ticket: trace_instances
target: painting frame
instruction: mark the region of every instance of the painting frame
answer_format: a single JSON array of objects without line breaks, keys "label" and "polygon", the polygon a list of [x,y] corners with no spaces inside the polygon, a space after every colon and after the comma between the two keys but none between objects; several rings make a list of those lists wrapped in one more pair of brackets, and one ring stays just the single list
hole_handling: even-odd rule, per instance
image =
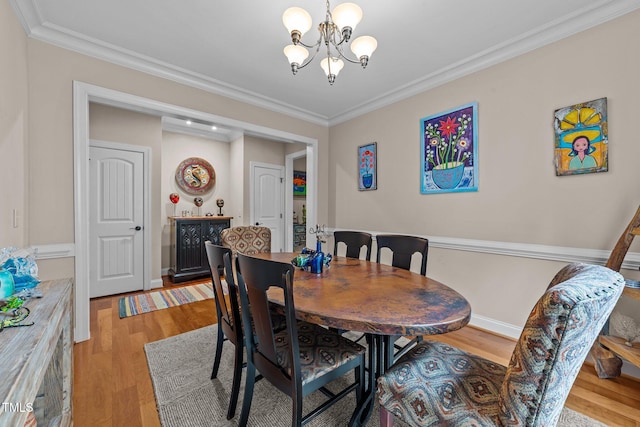
[{"label": "painting frame", "polygon": [[176,182],[179,188],[186,193],[192,195],[202,195],[208,193],[215,186],[216,176],[213,166],[205,159],[198,157],[189,157],[181,162],[176,168],[175,177]]},{"label": "painting frame", "polygon": [[377,190],[377,142],[373,142],[365,145],[358,146],[358,190],[361,191]]},{"label": "painting frame", "polygon": [[293,170],[293,196],[306,196],[306,171],[299,171]]},{"label": "painting frame", "polygon": [[421,144],[420,156],[420,194],[432,194],[454,192],[465,192],[478,191],[478,102],[472,102],[441,112],[420,119]]},{"label": "painting frame", "polygon": [[556,176],[567,176],[608,171],[608,121],[607,98],[605,97],[560,108],[554,111],[554,156]]}]

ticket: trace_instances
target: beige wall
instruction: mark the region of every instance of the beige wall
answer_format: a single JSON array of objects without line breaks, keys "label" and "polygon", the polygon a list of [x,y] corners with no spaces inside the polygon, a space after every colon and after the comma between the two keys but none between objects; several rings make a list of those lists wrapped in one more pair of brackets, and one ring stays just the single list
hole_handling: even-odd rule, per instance
[{"label": "beige wall", "polygon": [[215,171],[215,183],[210,192],[199,196],[204,200],[200,211],[202,215],[209,213],[217,214],[218,210],[216,199],[221,198],[225,200],[225,208],[232,209],[231,203],[227,202],[230,192],[231,169],[230,164],[230,144],[227,142],[164,131],[162,145],[162,192],[161,199],[163,222],[168,225],[167,217],[173,215],[174,206],[169,200],[169,194],[174,192],[180,194],[180,200],[176,206],[176,211],[179,215],[182,210],[189,210],[194,214],[198,211],[193,201],[196,196],[187,194],[178,185],[175,178],[177,168],[181,162],[190,157],[200,157],[209,162]]},{"label": "beige wall", "polygon": [[167,218],[174,215],[174,206],[169,200],[169,194],[174,192],[180,194],[180,200],[176,206],[176,214],[180,216],[182,210],[187,210],[197,215],[197,208],[194,203],[195,195],[190,195],[181,190],[177,184],[175,178],[176,169],[183,160],[190,157],[199,157],[209,161],[215,172],[215,184],[209,193],[198,196],[203,198],[203,204],[200,210],[201,216],[210,213],[216,215],[218,211],[216,199],[221,198],[225,200],[224,213],[234,208],[229,198],[231,177],[230,162],[230,144],[227,142],[164,131],[162,145],[162,170],[161,174],[162,188],[161,194],[162,228],[162,266],[163,272],[170,267],[170,223]]},{"label": "beige wall", "polygon": [[[0,67],[0,184],[2,188],[2,197],[0,201],[0,248],[9,246],[20,247],[26,245],[27,227],[27,193],[29,185],[29,176],[27,168],[28,142],[28,114],[27,41],[22,29],[14,17],[13,11],[7,1],[1,1],[0,6],[0,57],[3,58]],[[14,227],[14,209],[17,216],[17,223]]]},{"label": "beige wall", "polygon": [[250,225],[250,206],[251,166],[251,162],[257,162],[283,166],[285,165],[285,145],[290,145],[283,143],[264,139],[252,136],[244,136],[244,143],[243,165],[244,181],[243,193],[244,203],[243,217],[240,225]]},{"label": "beige wall", "polygon": [[150,201],[151,210],[150,214],[151,222],[147,227],[151,234],[151,280],[161,280],[161,233],[163,222],[161,206],[161,192],[162,174],[161,170],[162,150],[162,127],[160,117],[120,109],[98,104],[90,103],[90,138],[96,140],[147,147],[151,148],[150,165],[151,188]]},{"label": "beige wall", "polygon": [[[36,183],[26,197],[30,207],[27,214],[30,226],[26,245],[70,243],[74,242],[73,184],[72,87],[74,80],[80,81],[176,105],[313,138],[319,141],[319,168],[322,174],[327,174],[328,147],[328,132],[326,128],[222,97],[211,93],[185,86],[72,52],[35,40],[28,39],[29,128],[30,155],[28,160],[31,180]],[[59,260],[50,260],[55,275],[40,275],[44,279],[74,275],[73,264]],[[319,217],[327,222],[328,212],[326,182],[320,182],[319,187]],[[160,206],[157,200],[152,200],[152,206]]]},{"label": "beige wall", "polygon": [[230,147],[230,163],[232,179],[230,185],[230,191],[231,193],[229,198],[232,208],[225,208],[226,215],[234,217],[233,225],[244,225],[243,219],[244,215],[244,188],[245,184],[244,163],[244,136],[243,136],[231,142]]},{"label": "beige wall", "polygon": [[[639,205],[640,147],[637,136],[640,50],[628,48],[632,40],[640,40],[640,12],[636,12],[577,35],[331,128],[329,169],[330,221],[335,227],[422,235],[593,249],[610,250]],[[562,263],[432,248],[428,266],[429,275],[455,288],[469,298],[475,314],[522,327],[532,305]],[[420,195],[420,118],[474,101],[479,103],[479,192]],[[553,160],[554,135],[553,116],[555,109],[602,97],[608,97],[610,151],[608,172],[578,176],[556,177]],[[373,141],[378,143],[378,191],[357,191],[356,147]],[[631,249],[637,251],[639,246],[637,241]]]}]

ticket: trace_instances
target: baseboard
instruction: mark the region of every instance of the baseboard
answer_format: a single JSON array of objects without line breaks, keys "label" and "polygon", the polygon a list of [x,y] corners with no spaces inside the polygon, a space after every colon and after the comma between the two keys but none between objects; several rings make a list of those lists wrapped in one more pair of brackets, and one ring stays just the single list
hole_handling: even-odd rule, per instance
[{"label": "baseboard", "polygon": [[517,340],[520,336],[522,328],[503,322],[482,316],[472,314],[469,325],[475,327],[485,330],[489,332]]},{"label": "baseboard", "polygon": [[154,289],[163,287],[163,280],[161,279],[152,279],[150,285],[151,283],[151,289]]}]

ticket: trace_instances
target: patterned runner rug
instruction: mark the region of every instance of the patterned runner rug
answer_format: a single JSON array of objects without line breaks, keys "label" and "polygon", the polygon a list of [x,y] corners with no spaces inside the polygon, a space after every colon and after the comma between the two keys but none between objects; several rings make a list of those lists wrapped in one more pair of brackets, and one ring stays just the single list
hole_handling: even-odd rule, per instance
[{"label": "patterned runner rug", "polygon": [[[237,427],[243,397],[244,385],[244,371],[236,416],[231,420],[226,420],[226,412],[230,394],[233,368],[233,345],[226,341],[223,347],[222,358],[217,379],[210,379],[215,353],[217,324],[146,344],[145,349],[162,427]],[[291,400],[264,379],[256,383],[247,427],[278,427],[291,425]],[[345,427],[355,407],[355,398],[352,393],[308,423],[306,427]],[[602,427],[606,425],[565,407],[556,427]],[[303,413],[327,398],[322,393],[314,392],[304,398]],[[379,408],[377,401],[367,427],[379,427]],[[405,423],[396,420],[394,427],[408,427]]]},{"label": "patterned runner rug", "polygon": [[123,318],[136,315],[177,306],[180,305],[213,298],[213,292],[211,283],[174,288],[124,297],[119,300],[119,317]]}]

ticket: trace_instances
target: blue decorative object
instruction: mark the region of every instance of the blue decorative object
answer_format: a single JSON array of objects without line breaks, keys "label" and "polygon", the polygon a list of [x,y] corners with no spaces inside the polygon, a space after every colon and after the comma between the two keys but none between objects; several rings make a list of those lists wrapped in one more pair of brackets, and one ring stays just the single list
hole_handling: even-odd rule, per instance
[{"label": "blue decorative object", "polygon": [[[291,263],[296,267],[298,267],[304,270],[307,269],[308,265],[311,258],[308,253],[302,252],[304,253],[300,255],[299,255],[292,259]],[[303,252],[305,250],[304,249],[309,249],[304,247]]]},{"label": "blue decorative object", "polygon": [[13,276],[9,271],[0,268],[0,299],[5,299],[10,297],[14,294],[15,286]]},{"label": "blue decorative object", "polygon": [[325,226],[316,225],[316,227],[309,230],[310,234],[315,234],[317,239],[316,246],[316,250],[305,247],[301,250],[301,254],[292,259],[291,263],[295,266],[315,274],[319,274],[323,272],[323,268],[328,266],[332,259],[332,254],[324,254],[322,251],[322,243],[326,241],[327,234],[325,230]]},{"label": "blue decorative object", "polygon": [[36,287],[41,282],[36,278],[38,269],[33,256],[25,250],[19,250],[10,246],[9,248],[3,248],[0,254],[0,267],[12,275],[14,283],[14,291],[18,292],[22,290]]},{"label": "blue decorative object", "polygon": [[321,244],[322,242],[318,236],[316,247],[316,251],[311,259],[310,265],[310,269],[311,273],[318,274],[322,273],[323,268],[324,264],[324,254],[322,250]]}]

